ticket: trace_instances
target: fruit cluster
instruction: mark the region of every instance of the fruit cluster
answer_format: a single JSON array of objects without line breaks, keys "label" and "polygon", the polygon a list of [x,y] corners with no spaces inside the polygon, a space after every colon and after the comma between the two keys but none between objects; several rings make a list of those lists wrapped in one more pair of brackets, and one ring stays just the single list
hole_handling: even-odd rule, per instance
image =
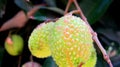
[{"label": "fruit cluster", "polygon": [[35,56],[39,58],[44,58],[50,56],[52,56],[55,61],[59,67],[76,67],[80,66],[85,67],[94,67],[96,63],[96,53],[93,44],[92,36],[90,32],[88,27],[83,20],[78,17],[69,14],[60,18],[55,22],[44,23],[39,25],[32,33],[29,39],[28,48],[29,46],[30,52],[31,52],[33,56]]}]

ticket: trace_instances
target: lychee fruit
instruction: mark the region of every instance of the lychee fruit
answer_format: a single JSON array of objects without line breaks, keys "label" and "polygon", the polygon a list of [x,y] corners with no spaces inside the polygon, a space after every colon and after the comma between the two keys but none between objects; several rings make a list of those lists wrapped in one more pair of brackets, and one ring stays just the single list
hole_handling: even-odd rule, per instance
[{"label": "lychee fruit", "polygon": [[19,35],[15,34],[11,34],[13,35],[7,37],[5,41],[5,45],[4,45],[6,50],[10,55],[15,56],[20,55],[22,53],[23,47],[24,46],[23,43],[23,38]]},{"label": "lychee fruit", "polygon": [[[50,40],[48,40],[49,42],[49,44],[52,55],[53,58],[59,67],[77,67],[81,65],[84,65],[88,63],[88,65],[91,58],[93,53],[92,52],[94,49],[93,43],[92,36],[88,27],[83,20],[78,17],[71,15],[67,14],[69,15],[66,15],[58,19],[54,24],[54,28],[53,28],[51,33],[50,33],[51,35],[49,37]],[[95,58],[94,60],[94,64],[95,62],[96,63],[96,59]],[[96,58],[96,54],[93,55]],[[94,66],[95,64],[93,65]]]},{"label": "lychee fruit", "polygon": [[53,22],[51,22],[46,24],[44,23],[43,23],[37,26],[38,27],[34,29],[29,38],[28,45],[30,51],[32,55],[38,58],[45,58],[49,56],[51,56],[51,52],[49,48],[48,41],[47,43],[49,34],[51,28],[49,27],[53,27]]}]

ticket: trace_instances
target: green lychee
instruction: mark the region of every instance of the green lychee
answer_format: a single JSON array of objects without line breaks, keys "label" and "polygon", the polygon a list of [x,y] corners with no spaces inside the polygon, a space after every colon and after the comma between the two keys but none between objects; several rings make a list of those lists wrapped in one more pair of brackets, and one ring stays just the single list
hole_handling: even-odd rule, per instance
[{"label": "green lychee", "polygon": [[53,27],[53,22],[51,22],[46,24],[44,23],[40,24],[37,28],[34,29],[30,36],[28,43],[29,45],[28,44],[29,49],[33,56],[40,58],[44,58],[50,56],[51,56],[51,52],[49,48],[48,41],[47,43],[48,40],[49,32],[51,28],[49,27]]},{"label": "green lychee", "polygon": [[[92,52],[94,49],[93,43],[92,36],[90,32],[88,27],[83,20],[78,17],[71,15],[66,15],[62,17],[57,20],[54,25],[50,36],[49,37],[50,40],[47,41],[49,41],[49,45],[51,50],[52,56],[55,61],[59,67],[77,67],[82,64],[83,65],[84,65],[88,63],[89,65],[89,62],[92,56]],[[96,59],[95,60],[94,58],[93,66],[95,65],[96,61]],[[94,54],[94,57],[96,58],[96,54]],[[86,65],[85,67],[87,67]]]},{"label": "green lychee", "polygon": [[5,42],[5,46],[4,44],[6,50],[10,55],[15,56],[20,55],[22,53],[23,47],[23,38],[20,36],[16,34],[12,34],[11,37],[7,37]]}]

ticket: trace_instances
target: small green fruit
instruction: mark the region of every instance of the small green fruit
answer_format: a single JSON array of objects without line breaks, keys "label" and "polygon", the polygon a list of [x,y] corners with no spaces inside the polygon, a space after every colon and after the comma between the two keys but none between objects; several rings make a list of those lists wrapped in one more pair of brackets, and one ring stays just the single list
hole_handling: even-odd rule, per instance
[{"label": "small green fruit", "polygon": [[50,27],[54,26],[53,25],[52,21],[51,23],[44,24],[46,23],[41,24],[35,29],[33,31],[30,36],[28,43],[29,45],[28,44],[29,49],[33,56],[37,57],[38,58],[44,58],[50,56],[51,56],[51,52],[49,48],[48,44],[47,40],[48,42],[48,38],[50,31],[49,33],[49,29],[52,29]]},{"label": "small green fruit", "polygon": [[5,42],[5,48],[8,53],[13,56],[17,56],[17,55],[21,54],[21,53],[23,49],[23,40],[21,36],[14,34],[12,35],[10,36],[12,37],[7,37],[6,41]]}]

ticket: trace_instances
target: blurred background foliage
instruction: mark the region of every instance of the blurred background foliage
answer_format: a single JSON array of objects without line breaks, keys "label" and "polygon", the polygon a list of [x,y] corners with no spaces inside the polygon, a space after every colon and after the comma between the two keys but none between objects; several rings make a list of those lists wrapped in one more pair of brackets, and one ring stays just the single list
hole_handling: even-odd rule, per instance
[{"label": "blurred background foliage", "polygon": [[[31,54],[30,53],[27,46],[28,44],[28,39],[33,29],[39,24],[45,21],[45,20],[58,18],[64,15],[64,11],[68,0],[0,0],[0,26],[1,26],[7,21],[17,14],[19,11],[23,10],[25,13],[32,9],[34,5],[40,5],[38,10],[31,19],[28,20],[24,27],[20,28],[21,29],[14,28],[3,31],[0,32],[0,67],[6,67],[8,66],[13,67],[17,67],[19,59],[18,60],[19,56],[10,56],[6,51],[4,48],[4,45],[5,39],[7,36],[10,30],[16,30],[17,32],[17,34],[21,35],[24,39],[24,49],[22,55],[21,53],[22,58],[21,61],[21,65],[30,60],[29,58]],[[78,0],[78,2],[80,6],[92,27],[98,34],[98,36],[103,46],[106,50],[109,55],[114,67],[120,67],[120,29],[120,16],[120,9],[119,11],[120,1],[118,0]],[[44,58],[45,59],[40,59],[33,57],[34,61],[38,62],[39,63],[44,67],[57,67],[57,66],[53,60],[52,57]],[[96,67],[109,67],[108,65],[103,58],[103,57],[98,47],[95,45],[97,53],[97,58],[98,56]],[[69,11],[76,9],[73,3]]]}]

